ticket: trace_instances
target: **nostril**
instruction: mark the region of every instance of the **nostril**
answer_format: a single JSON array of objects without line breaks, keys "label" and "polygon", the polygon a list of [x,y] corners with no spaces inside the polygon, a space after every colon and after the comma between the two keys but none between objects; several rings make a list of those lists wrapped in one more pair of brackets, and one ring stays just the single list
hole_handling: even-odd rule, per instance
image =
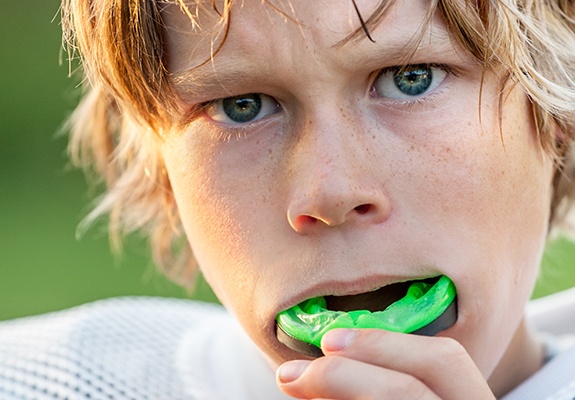
[{"label": "nostril", "polygon": [[369,204],[363,204],[361,205],[357,206],[353,209],[359,214],[365,214],[369,212],[372,206]]},{"label": "nostril", "polygon": [[296,223],[300,226],[309,224],[313,224],[317,222],[317,218],[314,217],[309,215],[302,215],[298,217],[297,216]]}]

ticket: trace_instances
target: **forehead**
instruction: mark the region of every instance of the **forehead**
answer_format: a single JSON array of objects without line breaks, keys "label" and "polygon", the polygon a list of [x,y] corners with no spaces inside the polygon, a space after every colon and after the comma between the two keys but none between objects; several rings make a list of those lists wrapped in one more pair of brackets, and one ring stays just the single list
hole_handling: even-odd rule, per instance
[{"label": "forehead", "polygon": [[[392,53],[399,46],[404,46],[424,30],[432,31],[435,39],[448,36],[439,18],[433,18],[431,26],[424,26],[430,5],[429,0],[356,0],[355,4],[350,0],[295,0],[276,2],[257,0],[235,0],[228,11],[222,1],[213,6],[211,1],[187,1],[184,7],[178,4],[167,4],[163,11],[167,40],[169,69],[173,74],[204,62],[223,43],[222,52],[228,62],[235,63],[234,57],[256,56],[263,54],[271,55],[284,52],[292,52],[294,46],[300,47],[300,55],[313,58],[324,57],[328,54],[337,55],[338,48],[350,46],[359,50],[367,46],[372,52],[374,47],[369,45],[367,36],[362,33],[357,36],[358,40],[345,41],[361,28],[361,20],[367,20],[381,7],[390,7],[383,19],[369,29],[373,37],[380,30],[376,47]],[[229,30],[226,30],[226,17],[229,17]]]},{"label": "forehead", "polygon": [[[240,15],[248,15],[260,17],[267,17],[268,22],[291,21],[303,28],[311,22],[315,25],[321,25],[339,31],[347,29],[356,24],[351,19],[357,19],[357,13],[369,16],[379,7],[386,7],[393,4],[396,0],[318,0],[312,1],[290,0],[285,1],[269,0],[170,0],[163,3],[164,16],[174,22],[173,17],[178,16],[184,16],[188,19],[188,23],[196,33],[209,31],[216,26],[232,12],[235,20]],[[342,26],[337,26],[342,19],[347,22]],[[419,0],[412,0],[413,4]]]}]

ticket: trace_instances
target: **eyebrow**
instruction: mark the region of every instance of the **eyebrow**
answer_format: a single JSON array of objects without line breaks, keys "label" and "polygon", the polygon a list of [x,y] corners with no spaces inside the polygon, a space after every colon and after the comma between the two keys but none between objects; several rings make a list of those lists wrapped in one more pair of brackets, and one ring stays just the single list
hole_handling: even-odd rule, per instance
[{"label": "eyebrow", "polygon": [[254,69],[257,65],[242,58],[236,57],[217,57],[198,67],[192,67],[172,75],[172,80],[177,91],[182,97],[192,97],[196,99],[212,99],[215,93],[226,93],[233,95],[227,88],[245,80],[245,71]]}]

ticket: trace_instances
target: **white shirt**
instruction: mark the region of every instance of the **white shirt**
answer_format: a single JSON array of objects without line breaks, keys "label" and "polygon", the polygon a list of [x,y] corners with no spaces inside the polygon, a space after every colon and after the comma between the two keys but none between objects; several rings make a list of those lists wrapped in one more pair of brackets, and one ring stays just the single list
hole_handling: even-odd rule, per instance
[{"label": "white shirt", "polygon": [[545,366],[529,379],[525,381],[501,400],[575,400],[575,288],[566,291],[561,292],[530,302],[527,309],[527,315],[529,319],[541,333],[552,357]]},{"label": "white shirt", "polygon": [[61,312],[0,323],[0,400],[15,400],[92,399],[99,400],[192,400],[242,399],[257,400],[288,399],[276,386],[274,372],[238,325],[220,306],[193,301],[142,297],[138,298],[122,298],[100,301]]},{"label": "white shirt", "polygon": [[[60,312],[0,323],[0,400],[51,400],[56,399],[139,400],[284,400],[289,398],[276,387],[274,372],[234,319],[221,306],[193,301],[158,298],[135,297],[104,300]],[[566,342],[557,342],[560,353],[538,373],[507,396],[503,400],[572,400],[575,396],[575,352],[562,349]],[[530,312],[536,324],[555,334],[575,333],[575,290],[533,303]],[[553,366],[562,357],[568,359],[559,366],[560,373]]]}]

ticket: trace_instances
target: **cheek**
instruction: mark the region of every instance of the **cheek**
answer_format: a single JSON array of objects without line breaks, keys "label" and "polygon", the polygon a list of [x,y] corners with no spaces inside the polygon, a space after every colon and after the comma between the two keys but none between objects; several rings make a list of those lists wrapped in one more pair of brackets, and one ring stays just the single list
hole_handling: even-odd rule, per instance
[{"label": "cheek", "polygon": [[[449,115],[436,118],[426,136],[413,146],[413,154],[406,158],[400,168],[406,171],[404,182],[412,180],[411,206],[432,211],[427,213],[430,224],[448,225],[457,230],[456,234],[468,238],[472,235],[493,245],[511,244],[503,253],[513,253],[515,257],[525,252],[521,238],[534,238],[538,241],[546,235],[551,195],[552,161],[541,149],[525,97],[516,93],[508,97],[502,112],[504,116],[501,123],[495,105],[483,104],[480,124],[476,108],[464,107]],[[397,190],[402,190],[401,181]]]},{"label": "cheek", "polygon": [[225,158],[219,157],[227,143],[198,141],[191,134],[168,140],[165,147],[166,166],[187,238],[202,272],[221,302],[231,310],[252,309],[248,306],[254,294],[253,288],[261,272],[253,268],[253,258],[258,256],[257,243],[265,242],[264,232],[269,222],[266,213],[274,201],[270,194],[268,178],[259,175],[254,165],[261,165],[261,160],[252,159],[249,152],[226,152],[235,156]]},{"label": "cheek", "polygon": [[[453,334],[464,344],[486,376],[490,374],[502,354],[519,323],[525,303],[529,299],[536,277],[547,234],[551,194],[552,162],[540,149],[528,111],[516,102],[512,102],[507,109],[522,111],[507,114],[500,133],[497,118],[484,115],[483,130],[455,131],[462,139],[435,144],[429,152],[428,168],[419,170],[421,187],[425,187],[426,198],[420,198],[412,204],[412,214],[422,216],[418,222],[426,229],[432,226],[439,227],[438,236],[423,242],[426,253],[447,261],[444,265],[456,282],[459,291],[460,323]],[[449,243],[437,253],[438,243],[442,242]],[[467,126],[460,121],[455,126]]]}]

